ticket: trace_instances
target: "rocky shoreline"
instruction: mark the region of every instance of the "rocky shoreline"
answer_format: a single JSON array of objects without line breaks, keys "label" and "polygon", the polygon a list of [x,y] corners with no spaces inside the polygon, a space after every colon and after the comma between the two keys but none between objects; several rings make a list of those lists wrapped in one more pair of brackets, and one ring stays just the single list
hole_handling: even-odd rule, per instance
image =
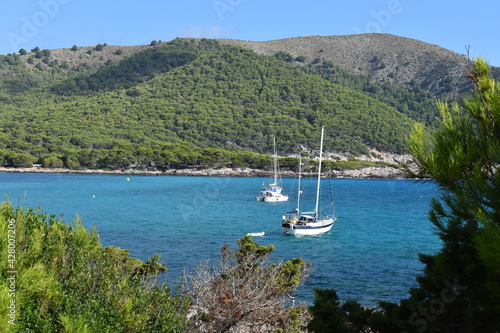
[{"label": "rocky shoreline", "polygon": [[[142,175],[161,176],[167,175],[190,176],[206,176],[229,177],[267,177],[272,175],[271,171],[251,169],[249,168],[218,168],[196,169],[172,169],[163,171],[155,170],[140,170],[136,169],[118,170],[87,169],[81,170],[73,170],[61,168],[44,168],[40,167],[24,168],[14,168],[0,167],[0,172],[23,173],[56,173],[79,174],[98,174],[121,175]],[[335,178],[383,179],[389,179],[408,178],[404,169],[395,167],[386,166],[384,167],[369,167],[360,169],[336,171],[336,170],[325,172],[324,176]],[[297,176],[297,172],[287,171],[281,171],[282,177],[293,177]],[[303,173],[303,176],[315,176],[315,173]]]},{"label": "rocky shoreline", "polygon": [[[161,170],[150,170],[133,168],[118,170],[88,169],[74,170],[62,168],[43,168],[40,164],[36,164],[30,168],[18,168],[0,167],[0,172],[29,173],[56,173],[79,174],[98,174],[121,175],[140,175],[163,176],[167,175],[188,176],[240,177],[268,177],[273,175],[273,171],[247,168],[193,168]],[[388,163],[387,165],[378,167],[367,167],[358,169],[332,170],[323,172],[323,176],[327,177],[336,178],[371,179],[403,179],[410,178],[403,166],[404,165],[410,165],[412,170],[416,168],[411,155],[405,154],[395,154],[383,152],[372,149],[369,154],[356,157],[361,161],[380,162]],[[333,153],[326,153],[325,159],[329,159],[339,161],[348,161],[350,157],[345,155]],[[281,170],[281,177],[298,177],[297,172]],[[301,176],[308,177],[317,177],[316,173],[303,172]],[[299,157],[291,155],[289,157]]]}]

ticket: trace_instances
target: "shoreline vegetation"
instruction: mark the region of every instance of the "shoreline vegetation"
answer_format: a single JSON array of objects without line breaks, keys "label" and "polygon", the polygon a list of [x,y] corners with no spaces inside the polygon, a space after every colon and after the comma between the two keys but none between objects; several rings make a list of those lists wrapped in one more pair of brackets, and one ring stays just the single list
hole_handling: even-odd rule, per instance
[{"label": "shoreline vegetation", "polygon": [[238,249],[234,250],[227,244],[222,246],[218,261],[202,263],[180,279],[178,286],[169,286],[159,277],[169,269],[163,265],[158,254],[144,261],[131,257],[128,250],[113,246],[102,246],[96,226],[88,231],[79,218],[68,224],[57,218],[38,209],[24,209],[6,201],[0,203],[0,233],[10,236],[0,241],[0,251],[7,258],[0,272],[0,288],[5,291],[0,300],[0,332],[15,332],[35,327],[42,332],[152,332],[180,333],[197,332],[277,332],[288,333],[304,331],[311,318],[306,304],[302,302],[290,307],[292,296],[311,271],[311,264],[297,257],[283,262],[272,262],[269,255],[276,248],[272,245],[264,246],[257,243],[248,235],[237,241]]},{"label": "shoreline vegetation", "polygon": [[[226,177],[267,177],[272,175],[274,171],[263,170],[248,168],[193,168],[158,170],[134,169],[107,170],[103,169],[85,169],[73,170],[65,168],[44,168],[40,166],[35,166],[31,167],[20,168],[6,167],[0,167],[0,172],[5,173],[56,173],[79,174],[92,174],[125,175],[172,176],[203,176]],[[378,167],[368,167],[356,169],[336,170],[332,170],[325,172],[326,177],[337,178],[381,179],[398,179],[409,178],[403,167],[399,165],[387,165]],[[296,177],[298,172],[292,171],[281,171],[281,177]],[[302,177],[314,176],[314,172],[303,172]]]}]

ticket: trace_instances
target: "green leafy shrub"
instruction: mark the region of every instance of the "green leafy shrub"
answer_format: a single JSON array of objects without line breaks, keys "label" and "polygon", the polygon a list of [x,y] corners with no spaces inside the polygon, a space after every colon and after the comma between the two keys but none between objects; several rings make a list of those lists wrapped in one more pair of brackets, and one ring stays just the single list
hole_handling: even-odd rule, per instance
[{"label": "green leafy shrub", "polygon": [[[128,251],[114,247],[103,247],[99,241],[99,236],[95,228],[88,232],[77,218],[73,224],[65,224],[55,218],[39,211],[16,209],[8,201],[0,204],[0,233],[4,235],[11,234],[14,241],[2,236],[0,243],[0,252],[5,259],[9,253],[15,255],[12,261],[3,260],[0,264],[0,315],[0,331],[76,332],[181,332],[186,326],[186,316],[190,301],[182,296],[173,296],[168,287],[156,279],[157,274],[165,271],[165,267],[158,263],[158,255],[145,262],[129,257]],[[13,299],[15,303],[15,326],[8,322],[11,318],[3,313]],[[15,279],[15,291],[11,294],[2,291],[8,291],[12,284],[7,278],[13,275]]]}]

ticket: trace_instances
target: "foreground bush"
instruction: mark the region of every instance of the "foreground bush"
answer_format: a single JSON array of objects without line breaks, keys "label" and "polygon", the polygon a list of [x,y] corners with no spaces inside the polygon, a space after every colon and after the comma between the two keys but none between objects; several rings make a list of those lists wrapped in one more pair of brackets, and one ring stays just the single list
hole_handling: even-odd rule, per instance
[{"label": "foreground bush", "polygon": [[190,329],[195,332],[302,332],[309,321],[307,309],[304,305],[287,309],[287,305],[295,305],[291,301],[295,290],[304,280],[310,272],[310,264],[298,258],[281,263],[270,262],[268,256],[274,249],[274,245],[264,246],[254,242],[251,236],[246,236],[238,241],[239,251],[231,251],[227,245],[223,246],[218,261],[214,262],[209,261],[202,263],[191,273],[186,276],[186,290],[193,300],[193,310],[190,315],[191,324]]},{"label": "foreground bush", "polygon": [[102,246],[95,228],[90,231],[86,230],[78,218],[71,224],[65,224],[54,216],[30,209],[14,208],[10,202],[0,203],[0,254],[0,332],[54,332],[75,333],[98,332],[238,332],[242,330],[289,333],[303,331],[310,319],[305,305],[286,309],[290,305],[294,305],[293,293],[309,273],[311,265],[298,258],[281,263],[270,262],[268,256],[275,246],[262,246],[254,242],[250,235],[238,240],[239,250],[233,251],[225,244],[217,263],[202,262],[192,274],[187,274],[182,292],[172,293],[168,287],[157,280],[157,275],[167,270],[158,261],[158,254],[145,262],[129,257],[128,250]]},{"label": "foreground bush", "polygon": [[128,251],[113,247],[102,247],[96,230],[87,231],[78,219],[71,225],[64,224],[53,216],[32,210],[15,209],[10,202],[0,203],[0,254],[0,332],[28,331],[33,332],[181,332],[187,327],[186,316],[189,306],[187,299],[172,295],[168,287],[156,280],[156,275],[166,270],[158,261],[158,255],[144,262],[128,257]]}]

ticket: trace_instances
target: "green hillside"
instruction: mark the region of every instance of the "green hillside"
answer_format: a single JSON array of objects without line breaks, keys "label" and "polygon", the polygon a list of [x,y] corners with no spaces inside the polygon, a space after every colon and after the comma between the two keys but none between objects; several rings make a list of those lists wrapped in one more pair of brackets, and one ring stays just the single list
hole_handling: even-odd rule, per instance
[{"label": "green hillside", "polygon": [[[399,86],[385,81],[377,82],[372,82],[366,75],[360,74],[354,74],[334,64],[333,62],[324,60],[320,61],[318,57],[317,63],[312,63],[303,69],[307,72],[317,74],[329,81],[352,89],[363,93],[397,109],[398,111],[414,120],[422,123],[430,127],[436,127],[439,123],[439,119],[436,114],[435,99],[430,91],[424,89],[414,80],[403,86]],[[443,83],[443,89],[451,89],[452,85],[450,80],[446,86]]]},{"label": "green hillside", "polygon": [[[91,168],[99,167],[122,168],[132,164],[162,167],[196,164],[207,165],[221,159],[229,163],[230,158],[220,156],[226,154],[240,160],[260,160],[254,153],[266,153],[271,151],[272,138],[277,136],[280,152],[297,153],[300,147],[317,148],[320,125],[327,127],[326,150],[355,154],[366,153],[369,148],[400,153],[405,151],[405,142],[412,120],[394,108],[361,92],[336,84],[273,57],[258,55],[251,51],[206,40],[198,43],[178,39],[165,45],[139,52],[117,63],[111,63],[93,71],[89,68],[82,74],[77,69],[64,73],[58,70],[34,72],[13,55],[4,57],[14,59],[7,79],[0,80],[5,88],[0,99],[0,161],[3,165],[20,166],[38,162],[50,167]],[[38,78],[33,87],[16,85],[16,77],[20,80],[30,75]],[[11,91],[18,89],[18,94],[8,93],[7,85]]]},{"label": "green hillside", "polygon": [[[203,39],[197,43],[193,40],[189,42],[178,38],[160,47],[155,47],[139,52],[135,53],[121,61],[115,61],[107,60],[105,66],[96,71],[92,71],[69,79],[50,87],[50,92],[59,95],[88,94],[93,92],[114,90],[128,88],[157,76],[177,67],[184,65],[196,59],[203,54],[214,52],[221,49],[219,43],[213,40]],[[91,66],[79,65],[88,68]]]}]

